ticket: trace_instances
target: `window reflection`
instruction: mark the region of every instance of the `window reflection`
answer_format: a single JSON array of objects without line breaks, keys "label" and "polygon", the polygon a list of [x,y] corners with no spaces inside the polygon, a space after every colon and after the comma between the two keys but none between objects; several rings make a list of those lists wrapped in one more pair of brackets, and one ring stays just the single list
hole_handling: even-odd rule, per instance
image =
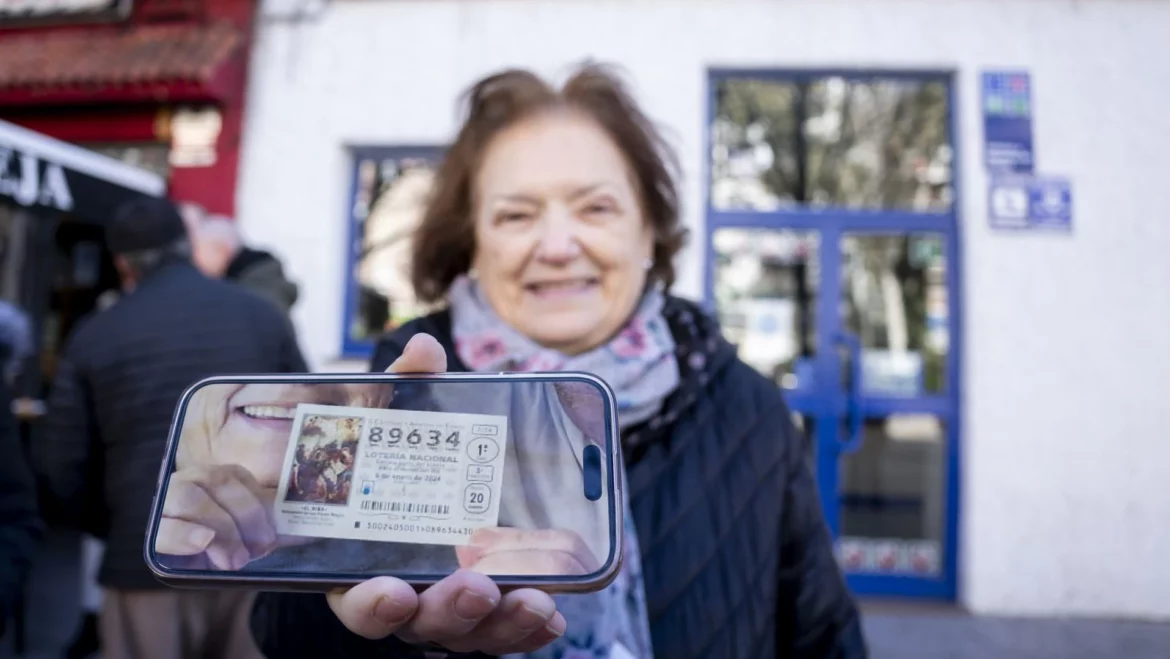
[{"label": "window reflection", "polygon": [[847,234],[841,238],[842,267],[841,278],[843,327],[860,339],[862,350],[862,394],[877,396],[913,397],[928,393],[941,393],[945,388],[945,366],[949,345],[949,324],[946,292],[947,272],[943,237],[938,234]]},{"label": "window reflection", "polygon": [[391,154],[382,157],[365,157],[358,160],[352,212],[355,225],[352,275],[356,297],[348,327],[348,338],[354,342],[368,341],[429,310],[415,300],[410,278],[410,236],[421,219],[430,193],[439,151],[424,156]]},{"label": "window reflection", "polygon": [[851,80],[837,76],[809,80],[773,81],[742,79],[721,80],[717,85],[715,118],[711,127],[711,204],[718,210],[773,210],[787,206],[797,206],[938,211],[950,209],[952,201],[952,150],[949,134],[948,88],[945,82],[894,78]]},{"label": "window reflection", "polygon": [[807,231],[736,229],[716,230],[712,237],[715,255],[715,300],[726,338],[738,345],[740,358],[788,389],[810,386],[812,374],[812,358],[816,352],[816,327],[815,312],[819,271],[819,233]]},{"label": "window reflection", "polygon": [[899,573],[936,577],[942,569],[946,492],[946,424],[935,416],[919,414],[899,414],[868,420],[864,427],[865,437],[859,451],[840,457],[839,497],[841,502],[839,551],[845,568],[851,572]]}]

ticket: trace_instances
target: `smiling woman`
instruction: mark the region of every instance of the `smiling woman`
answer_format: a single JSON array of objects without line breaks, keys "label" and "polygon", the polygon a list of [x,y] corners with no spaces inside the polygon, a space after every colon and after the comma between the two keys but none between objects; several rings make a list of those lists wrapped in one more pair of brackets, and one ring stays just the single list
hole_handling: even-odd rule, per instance
[{"label": "smiling woman", "polygon": [[215,464],[239,464],[252,473],[262,488],[275,490],[278,486],[297,406],[302,404],[343,405],[362,407],[384,407],[391,399],[389,385],[357,384],[252,384],[226,386],[222,385],[204,387],[195,393],[187,407],[186,418],[176,454],[176,469]]},{"label": "smiling woman", "polygon": [[[585,371],[604,379],[615,392],[629,485],[622,571],[603,592],[555,598],[567,625],[510,623],[504,598],[529,597],[554,621],[548,601],[522,589],[493,597],[498,606],[460,615],[445,594],[465,589],[458,574],[418,595],[418,609],[372,626],[378,615],[373,604],[392,596],[390,580],[372,580],[330,600],[341,624],[331,623],[325,601],[288,594],[261,594],[252,619],[258,642],[268,656],[445,657],[430,641],[455,651],[477,650],[497,656],[524,652],[529,659],[588,657],[771,659],[783,657],[858,659],[866,655],[858,615],[836,564],[803,447],[777,387],[742,362],[711,319],[694,304],[669,295],[676,257],[684,241],[671,151],[620,79],[605,67],[588,65],[577,70],[558,88],[525,70],[505,70],[474,83],[466,97],[466,119],[434,178],[434,189],[414,237],[410,258],[416,299],[426,303],[447,302],[448,308],[408,322],[382,338],[371,365],[376,372],[407,358],[410,346],[441,344],[450,371]],[[558,495],[571,480],[546,471],[543,479],[525,479],[527,501],[560,503]],[[519,528],[511,542],[489,539],[495,553],[507,555],[540,539]],[[569,390],[565,404],[570,417],[582,402]],[[592,426],[585,418],[576,425],[589,434]]]}]

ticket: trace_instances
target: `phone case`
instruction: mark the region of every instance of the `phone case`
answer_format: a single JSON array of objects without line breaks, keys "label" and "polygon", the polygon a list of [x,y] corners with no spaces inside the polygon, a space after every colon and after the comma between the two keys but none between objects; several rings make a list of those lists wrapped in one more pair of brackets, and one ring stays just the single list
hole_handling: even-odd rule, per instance
[{"label": "phone case", "polygon": [[486,573],[502,587],[534,587],[550,592],[587,592],[602,589],[616,577],[623,555],[623,483],[615,398],[607,383],[589,373],[565,373],[294,375],[226,376],[206,379],[188,388],[177,405],[152,507],[144,550],[147,564],[159,580],[174,587],[235,587],[269,590],[327,591],[384,575],[398,577],[422,589],[462,567]]}]

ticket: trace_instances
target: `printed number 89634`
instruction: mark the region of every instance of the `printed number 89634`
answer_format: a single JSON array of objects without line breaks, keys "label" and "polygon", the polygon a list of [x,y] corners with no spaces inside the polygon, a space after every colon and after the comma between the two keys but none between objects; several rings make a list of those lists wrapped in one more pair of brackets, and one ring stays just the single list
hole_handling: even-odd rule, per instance
[{"label": "printed number 89634", "polygon": [[452,431],[444,437],[444,433],[437,429],[430,429],[422,430],[415,428],[406,431],[400,426],[375,426],[370,429],[368,441],[371,447],[388,446],[424,447],[436,450],[443,448],[454,451],[459,449],[461,443],[459,430]]}]

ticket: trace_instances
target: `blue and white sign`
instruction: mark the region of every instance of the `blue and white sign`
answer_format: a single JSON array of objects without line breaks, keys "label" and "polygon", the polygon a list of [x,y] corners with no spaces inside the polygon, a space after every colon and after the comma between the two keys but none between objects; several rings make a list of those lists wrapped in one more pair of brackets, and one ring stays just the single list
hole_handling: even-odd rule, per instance
[{"label": "blue and white sign", "polygon": [[865,350],[862,355],[862,391],[864,395],[911,398],[921,396],[924,389],[924,363],[922,355],[917,352],[881,350]]},{"label": "blue and white sign", "polygon": [[1067,231],[1072,229],[1073,200],[1070,182],[1066,178],[1052,177],[1002,177],[992,181],[989,193],[989,210],[991,227],[1002,229],[1051,229]]},{"label": "blue and white sign", "polygon": [[982,81],[983,89],[984,147],[985,165],[990,172],[1025,174],[1032,173],[1034,166],[1030,80],[1028,74],[1019,72],[984,72]]}]

